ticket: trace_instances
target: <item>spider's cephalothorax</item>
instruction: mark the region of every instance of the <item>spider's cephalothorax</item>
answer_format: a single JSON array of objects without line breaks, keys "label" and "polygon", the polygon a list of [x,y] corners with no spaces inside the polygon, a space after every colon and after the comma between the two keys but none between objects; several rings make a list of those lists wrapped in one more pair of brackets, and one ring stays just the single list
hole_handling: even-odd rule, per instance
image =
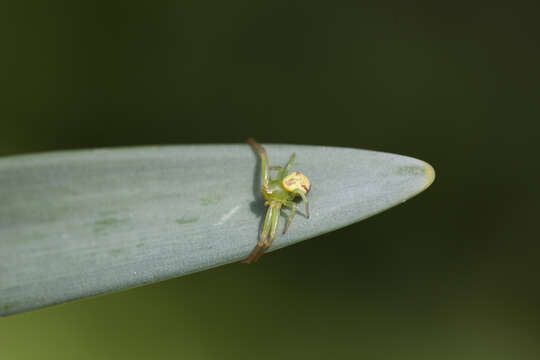
[{"label": "spider's cephalothorax", "polygon": [[[278,166],[268,166],[268,162],[266,150],[252,139],[248,139],[248,143],[258,152],[261,158],[262,178],[262,186],[261,190],[262,194],[267,201],[265,203],[268,207],[260,239],[248,258],[242,262],[248,264],[257,261],[270,246],[276,238],[279,225],[280,212],[282,206],[291,207],[291,212],[283,232],[286,232],[296,212],[296,204],[293,200],[299,195],[305,203],[306,209],[306,216],[309,217],[309,204],[305,195],[310,191],[311,187],[310,181],[306,176],[299,172],[294,172],[288,174],[295,159],[295,154],[292,155],[285,168]],[[278,171],[277,179],[270,179],[270,170]]]}]

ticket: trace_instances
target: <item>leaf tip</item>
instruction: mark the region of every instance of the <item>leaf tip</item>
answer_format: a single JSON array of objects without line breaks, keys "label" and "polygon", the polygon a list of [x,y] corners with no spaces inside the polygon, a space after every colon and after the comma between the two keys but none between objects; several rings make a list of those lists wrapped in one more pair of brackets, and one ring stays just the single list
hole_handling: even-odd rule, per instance
[{"label": "leaf tip", "polygon": [[425,172],[425,177],[426,175],[425,181],[426,181],[422,191],[426,190],[434,181],[435,179],[435,172],[434,168],[429,164],[430,163],[424,162]]}]

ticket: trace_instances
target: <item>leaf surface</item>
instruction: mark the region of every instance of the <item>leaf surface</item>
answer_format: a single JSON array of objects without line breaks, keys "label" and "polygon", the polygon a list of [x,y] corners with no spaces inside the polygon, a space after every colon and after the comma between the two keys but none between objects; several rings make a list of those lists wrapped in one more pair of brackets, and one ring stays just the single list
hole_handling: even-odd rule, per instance
[{"label": "leaf surface", "polygon": [[[256,243],[266,209],[260,191],[260,160],[248,145],[197,145],[87,150],[13,156],[0,159],[0,317],[62,302],[147,284],[245,259]],[[286,235],[279,236],[270,251],[352,224],[403,202],[428,187],[434,179],[433,167],[423,161],[399,155],[354,149],[314,146],[265,145],[271,165],[284,165],[294,151],[297,156],[293,169],[308,175],[313,186],[309,194],[311,219],[305,218],[303,203]],[[286,220],[282,216],[281,229]]]}]

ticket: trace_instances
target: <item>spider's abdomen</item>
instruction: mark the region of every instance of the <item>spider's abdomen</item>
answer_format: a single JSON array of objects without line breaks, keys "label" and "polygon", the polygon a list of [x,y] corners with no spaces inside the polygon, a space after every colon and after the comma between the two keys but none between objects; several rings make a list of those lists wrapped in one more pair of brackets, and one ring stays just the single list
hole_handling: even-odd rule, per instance
[{"label": "spider's abdomen", "polygon": [[306,194],[310,191],[311,186],[310,181],[306,176],[299,172],[294,172],[284,178],[282,182],[282,185],[287,191],[292,192],[298,190]]}]

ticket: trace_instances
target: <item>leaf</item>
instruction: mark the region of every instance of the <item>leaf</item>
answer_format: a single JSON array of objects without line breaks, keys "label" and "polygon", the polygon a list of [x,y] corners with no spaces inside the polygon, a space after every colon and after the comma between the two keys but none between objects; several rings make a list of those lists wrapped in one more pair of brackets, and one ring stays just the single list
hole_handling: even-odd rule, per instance
[{"label": "leaf", "polygon": [[[127,148],[61,152],[7,157],[0,160],[0,317],[71,300],[151,283],[245,259],[258,240],[258,233],[266,210],[260,192],[260,160],[248,145],[206,145]],[[267,149],[271,165],[284,164],[295,151],[297,160],[293,168],[309,176],[313,186],[309,194],[311,218],[305,218],[302,204],[287,234],[279,236],[270,251],[349,225],[403,202],[428,187],[434,179],[434,171],[428,163],[405,156],[353,149],[313,146],[269,145]]]}]

